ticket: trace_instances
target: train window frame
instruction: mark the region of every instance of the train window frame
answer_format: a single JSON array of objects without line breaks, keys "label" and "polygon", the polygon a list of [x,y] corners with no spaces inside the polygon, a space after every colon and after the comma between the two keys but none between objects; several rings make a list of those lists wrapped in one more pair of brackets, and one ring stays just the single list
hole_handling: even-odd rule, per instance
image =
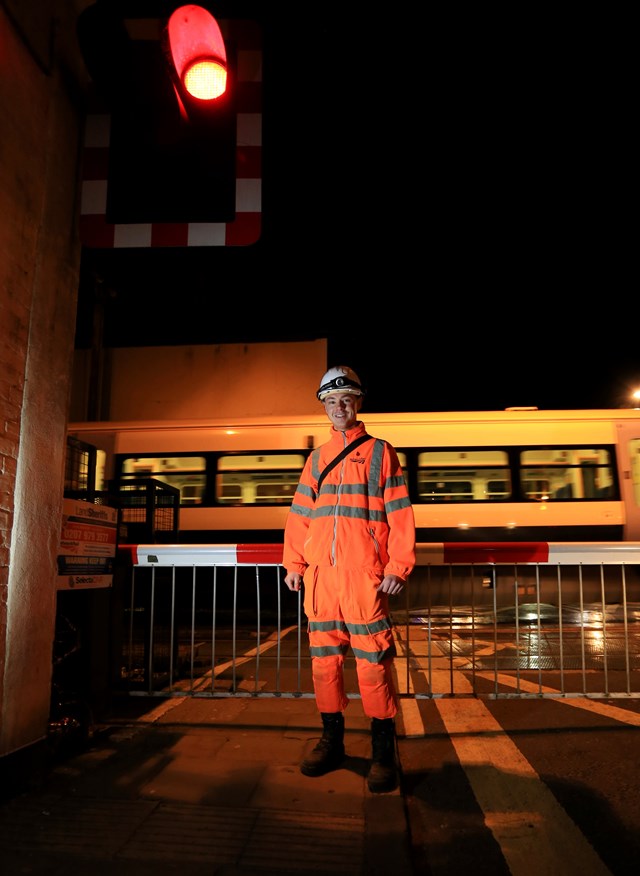
[{"label": "train window frame", "polygon": [[[617,460],[614,446],[604,445],[545,445],[521,447],[518,458],[518,466],[522,496],[520,501],[545,502],[582,502],[620,500],[620,492],[617,474]],[[555,459],[525,459],[539,454],[555,454]],[[536,489],[525,492],[524,483],[537,483]]]},{"label": "train window frame", "polygon": [[[201,480],[200,501],[184,500],[183,492],[180,486],[180,507],[265,507],[290,505],[303,468],[310,451],[297,448],[292,449],[237,451],[206,451],[160,452],[137,454],[116,454],[117,477],[121,480],[145,477],[157,479],[175,486],[176,484],[166,478],[168,466],[156,469],[153,464],[158,460],[176,460],[196,459],[201,461],[201,467],[195,469],[175,467],[169,473],[175,478],[187,473],[198,476]],[[249,459],[253,458],[276,457],[285,460],[295,457],[300,466],[295,468],[295,485],[290,481],[290,490],[271,501],[263,496],[258,501],[248,502],[241,496],[221,496],[221,460],[230,459]],[[277,487],[278,475],[292,470],[284,462],[279,466],[260,470],[260,480],[264,482],[263,478],[266,470],[267,475],[275,478]],[[148,468],[142,468],[138,465],[128,472],[125,468],[128,460],[137,460],[144,464],[145,459],[150,461]],[[227,487],[234,485],[227,482]]]},{"label": "train window frame", "polygon": [[[576,444],[550,445],[521,445],[428,446],[395,448],[414,504],[425,505],[436,504],[519,503],[620,500],[615,445]],[[303,466],[312,450],[296,447],[291,449],[236,451],[189,451],[116,454],[117,477],[123,480],[142,477],[156,478],[180,489],[182,507],[274,507],[291,505]],[[228,460],[233,468],[233,459],[281,458],[285,464],[262,468],[254,479],[255,501],[246,501],[246,494],[222,495],[221,461]],[[561,470],[566,474],[572,471],[582,476],[586,471],[591,479],[587,495],[581,495],[579,490],[562,490],[552,484]],[[467,481],[473,481],[477,471],[486,472],[486,487],[491,482],[501,489],[487,489],[483,494],[477,485],[470,490]],[[443,486],[427,494],[422,488],[425,472],[432,472]],[[260,496],[258,486],[265,488],[264,474],[272,478],[273,493]],[[150,462],[144,472],[139,465],[126,471],[126,460],[138,460],[140,464]],[[453,484],[465,480],[465,488],[456,493]],[[173,466],[157,467],[158,460],[169,461]],[[434,466],[424,465],[426,457],[434,462]],[[176,477],[188,478],[189,482],[177,482]],[[291,469],[292,458],[296,460],[296,468]],[[185,487],[190,489],[191,495],[185,496]],[[569,465],[568,457],[576,460]]]},{"label": "train window frame", "polygon": [[[220,452],[215,453],[215,472],[211,480],[213,505],[217,507],[275,507],[284,506],[289,507],[292,503],[309,451],[298,449],[288,450],[263,450]],[[238,485],[237,481],[225,479],[225,474],[233,474],[238,472],[253,473],[255,477],[242,492],[239,499],[221,496],[224,488]],[[262,461],[265,457],[272,459],[280,458],[281,462],[279,466],[255,468],[229,465],[226,469],[220,462],[225,460],[256,459],[257,464],[262,466]],[[276,492],[259,496],[259,489],[266,486],[272,486]],[[284,476],[293,473],[293,477],[285,480]],[[247,501],[247,496],[254,496],[254,501]],[[292,461],[299,463],[292,468]],[[281,492],[284,486],[287,491]]]},{"label": "train window frame", "polygon": [[[513,469],[510,448],[491,446],[450,446],[424,447],[415,448],[413,463],[415,480],[413,498],[414,504],[469,504],[513,501],[514,487]],[[491,481],[503,480],[507,488],[497,494],[476,489],[479,478],[475,475],[480,470],[486,472]],[[421,485],[427,482],[420,474],[425,472],[431,472],[434,477],[434,491],[428,493],[423,490]],[[467,489],[457,492],[452,488],[456,484],[465,485]],[[425,464],[427,457],[431,457],[436,464],[430,466]]]},{"label": "train window frame", "polygon": [[[180,490],[180,507],[204,507],[207,488],[207,453],[187,451],[188,452],[178,452],[134,454],[120,454],[116,455],[117,477],[121,482],[144,478],[153,478]],[[128,461],[141,461],[141,465],[131,466],[131,470],[126,470]],[[160,460],[175,464],[153,467]],[[187,488],[196,490],[188,495],[184,492]],[[150,462],[148,467],[143,467],[145,459]],[[195,461],[190,465],[186,465],[186,460]]]}]

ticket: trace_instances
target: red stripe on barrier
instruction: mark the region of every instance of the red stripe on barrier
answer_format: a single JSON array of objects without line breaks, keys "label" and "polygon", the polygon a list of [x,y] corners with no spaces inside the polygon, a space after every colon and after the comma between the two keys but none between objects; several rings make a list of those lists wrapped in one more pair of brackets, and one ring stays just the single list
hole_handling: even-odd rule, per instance
[{"label": "red stripe on barrier", "polygon": [[137,545],[129,544],[118,544],[117,549],[119,558],[126,557],[128,562],[132,565],[138,565],[138,560]]},{"label": "red stripe on barrier", "polygon": [[79,227],[82,240],[86,245],[98,248],[109,248],[114,246],[115,236],[115,226],[111,224],[107,224],[105,215],[101,214],[86,214],[79,217]]},{"label": "red stripe on barrier", "polygon": [[243,545],[239,544],[236,547],[238,563],[275,564],[281,564],[283,557],[283,544],[247,544]]},{"label": "red stripe on barrier", "polygon": [[255,114],[262,112],[262,83],[253,81],[240,81],[236,83],[238,113],[242,113],[246,114],[250,113]]},{"label": "red stripe on barrier", "polygon": [[187,224],[181,223],[153,223],[151,227],[151,247],[188,246],[188,237],[189,229]]},{"label": "red stripe on barrier", "polygon": [[262,151],[261,147],[242,145],[238,145],[236,153],[236,179],[261,179],[262,175]]},{"label": "red stripe on barrier", "polygon": [[109,152],[108,148],[102,147],[85,147],[83,158],[82,173],[82,179],[87,181],[107,179],[108,174]]},{"label": "red stripe on barrier", "polygon": [[443,559],[444,563],[502,563],[506,562],[523,563],[547,562],[549,557],[549,543],[522,542],[472,543],[444,543]]},{"label": "red stripe on barrier", "polygon": [[226,245],[230,246],[243,245],[249,245],[255,243],[259,240],[261,233],[261,213],[237,213],[235,221],[226,225]]}]

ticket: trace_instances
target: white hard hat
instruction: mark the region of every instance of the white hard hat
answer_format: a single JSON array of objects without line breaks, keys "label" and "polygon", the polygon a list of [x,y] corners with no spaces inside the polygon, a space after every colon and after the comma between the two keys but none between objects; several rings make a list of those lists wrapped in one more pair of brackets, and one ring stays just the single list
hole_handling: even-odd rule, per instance
[{"label": "white hard hat", "polygon": [[353,395],[364,396],[364,392],[359,377],[352,369],[347,366],[336,366],[329,369],[322,377],[317,395],[319,400],[323,401],[326,396],[337,392],[355,394]]}]

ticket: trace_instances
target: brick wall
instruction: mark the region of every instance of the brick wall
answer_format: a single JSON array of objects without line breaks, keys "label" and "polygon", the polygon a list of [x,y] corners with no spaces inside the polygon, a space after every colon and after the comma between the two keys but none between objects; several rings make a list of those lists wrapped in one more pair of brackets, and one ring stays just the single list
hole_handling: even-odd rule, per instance
[{"label": "brick wall", "polygon": [[76,3],[72,0],[6,0],[0,7],[0,312],[0,765],[6,754],[23,750],[45,737],[49,712],[52,649],[56,602],[55,578],[63,493],[65,441],[71,379],[80,254],[78,230],[78,183],[85,72],[75,42]]}]

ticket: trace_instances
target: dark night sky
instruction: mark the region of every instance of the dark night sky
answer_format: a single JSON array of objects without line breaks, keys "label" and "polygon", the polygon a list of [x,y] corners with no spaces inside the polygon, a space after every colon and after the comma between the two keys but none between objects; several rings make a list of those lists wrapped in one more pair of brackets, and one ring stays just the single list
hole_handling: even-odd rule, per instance
[{"label": "dark night sky", "polygon": [[351,364],[369,387],[368,410],[480,410],[532,404],[542,408],[620,406],[640,379],[640,355],[637,349],[637,269],[628,218],[632,143],[624,46],[615,44],[621,31],[581,10],[581,21],[535,18],[526,10],[505,20],[503,12],[432,16],[418,25],[409,12],[367,22],[362,13],[371,5],[354,3],[334,27],[327,8],[308,4],[295,16],[273,12],[264,26],[263,235],[253,247],[84,252],[78,342],[85,345],[96,273],[106,280],[106,345],[212,343],[329,338],[329,362]]}]

